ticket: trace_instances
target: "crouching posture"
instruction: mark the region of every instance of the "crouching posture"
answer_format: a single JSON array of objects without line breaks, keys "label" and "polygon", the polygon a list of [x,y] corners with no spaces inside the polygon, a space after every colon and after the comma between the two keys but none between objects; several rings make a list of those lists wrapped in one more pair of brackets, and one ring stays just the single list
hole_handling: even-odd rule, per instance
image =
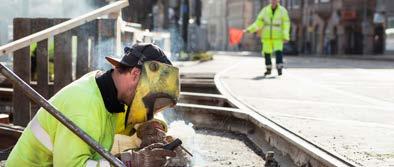
[{"label": "crouching posture", "polygon": [[[105,57],[113,65],[113,69],[104,72],[94,71],[87,74],[63,88],[48,101],[107,150],[111,150],[116,133],[131,135],[138,132],[142,140],[142,150],[125,152],[119,157],[128,166],[163,166],[166,162],[166,157],[175,157],[175,152],[163,149],[160,141],[165,131],[165,126],[152,121],[154,114],[164,108],[175,105],[179,96],[179,70],[173,66],[161,49],[152,44],[135,44],[131,48],[126,46],[124,56],[120,59]],[[30,122],[15,146],[6,162],[6,166],[107,166],[111,165],[96,152],[42,108],[41,108]],[[134,129],[135,125],[143,123],[141,128]]]}]

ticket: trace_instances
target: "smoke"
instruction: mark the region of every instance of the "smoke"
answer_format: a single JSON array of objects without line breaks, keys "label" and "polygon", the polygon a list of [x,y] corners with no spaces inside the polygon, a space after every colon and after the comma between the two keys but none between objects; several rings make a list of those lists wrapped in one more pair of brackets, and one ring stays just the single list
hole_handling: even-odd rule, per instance
[{"label": "smoke", "polygon": [[171,39],[171,55],[170,60],[175,61],[179,60],[180,53],[183,47],[184,43],[183,42],[183,38],[182,40],[180,32],[177,26],[171,26],[169,30],[170,31]]},{"label": "smoke", "polygon": [[72,18],[85,13],[93,10],[98,7],[93,4],[91,0],[1,0],[0,7],[0,15],[2,19],[7,18],[11,20],[16,17],[33,17],[31,18],[42,17],[54,18],[57,17],[68,17]]},{"label": "smoke", "polygon": [[203,157],[201,153],[202,153],[201,145],[196,139],[196,133],[194,129],[193,128],[193,124],[189,123],[190,124],[187,124],[183,121],[179,120],[177,121],[171,122],[168,129],[167,135],[173,136],[173,137],[181,139],[182,143],[182,146],[186,148],[188,150],[193,154],[193,158],[188,155],[185,157],[187,157],[189,161],[187,166],[206,166],[206,162]]},{"label": "smoke", "polygon": [[186,123],[182,115],[178,113],[172,108],[169,108],[155,115],[156,118],[165,120],[169,125],[167,135],[173,136],[174,138],[178,138],[183,141],[182,142],[182,146],[186,148],[188,150],[193,154],[193,157],[189,157],[191,156],[185,154],[185,155],[188,159],[187,165],[185,166],[206,166],[206,160],[204,159],[202,146],[200,142],[196,139],[196,132],[192,123]]},{"label": "smoke", "polygon": [[90,55],[93,57],[89,58],[92,60],[91,69],[94,70],[100,70],[104,71],[108,70],[112,68],[110,64],[106,61],[105,57],[108,56],[119,58],[120,55],[117,55],[115,49],[116,51],[115,44],[115,39],[113,38],[108,38],[110,39],[102,40],[98,41],[98,44],[95,44],[94,49],[94,53]]},{"label": "smoke", "polygon": [[100,7],[93,4],[94,0],[0,0],[0,45],[10,42],[12,39],[12,29],[13,19],[19,17],[37,18],[41,17],[46,18],[73,18],[80,15],[91,11]]}]

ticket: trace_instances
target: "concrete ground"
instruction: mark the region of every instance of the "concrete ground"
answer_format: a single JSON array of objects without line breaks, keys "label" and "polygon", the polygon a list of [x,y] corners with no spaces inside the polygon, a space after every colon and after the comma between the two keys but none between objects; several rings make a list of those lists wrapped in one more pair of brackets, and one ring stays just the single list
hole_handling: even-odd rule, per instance
[{"label": "concrete ground", "polygon": [[285,57],[286,68],[283,76],[277,78],[275,69],[272,76],[266,77],[262,75],[265,70],[263,57],[251,56],[247,53],[228,53],[224,52],[215,55],[214,60],[207,62],[182,66],[180,71],[185,73],[204,72],[213,72],[222,74],[220,78],[238,99],[251,106],[267,117],[322,147],[336,153],[361,166],[394,166],[394,61],[382,60],[370,60],[335,58],[309,57]]}]

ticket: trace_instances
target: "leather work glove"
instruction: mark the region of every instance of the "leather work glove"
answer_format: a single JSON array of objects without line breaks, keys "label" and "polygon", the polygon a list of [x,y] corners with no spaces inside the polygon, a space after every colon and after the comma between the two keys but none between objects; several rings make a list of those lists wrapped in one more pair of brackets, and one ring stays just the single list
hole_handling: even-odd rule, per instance
[{"label": "leather work glove", "polygon": [[175,152],[170,150],[166,150],[162,148],[164,145],[160,143],[156,143],[148,146],[138,151],[134,151],[130,150],[126,152],[120,153],[120,155],[117,155],[124,164],[128,167],[160,167],[165,165],[167,161],[166,156],[172,157],[176,157],[176,153]]},{"label": "leather work glove", "polygon": [[141,143],[140,147],[142,148],[147,146],[153,143],[164,143],[165,133],[165,128],[160,121],[152,120],[142,123],[137,129],[137,138],[138,136],[141,140]]}]

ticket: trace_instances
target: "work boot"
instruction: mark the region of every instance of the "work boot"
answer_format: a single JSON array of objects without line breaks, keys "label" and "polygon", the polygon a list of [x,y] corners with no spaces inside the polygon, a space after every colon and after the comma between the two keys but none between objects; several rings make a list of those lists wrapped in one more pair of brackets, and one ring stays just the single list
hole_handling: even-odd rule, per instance
[{"label": "work boot", "polygon": [[267,69],[265,73],[264,72],[265,77],[266,75],[270,75],[271,73],[271,69]]},{"label": "work boot", "polygon": [[278,75],[279,76],[281,76],[282,75],[283,63],[279,63],[275,66],[277,67]]}]

